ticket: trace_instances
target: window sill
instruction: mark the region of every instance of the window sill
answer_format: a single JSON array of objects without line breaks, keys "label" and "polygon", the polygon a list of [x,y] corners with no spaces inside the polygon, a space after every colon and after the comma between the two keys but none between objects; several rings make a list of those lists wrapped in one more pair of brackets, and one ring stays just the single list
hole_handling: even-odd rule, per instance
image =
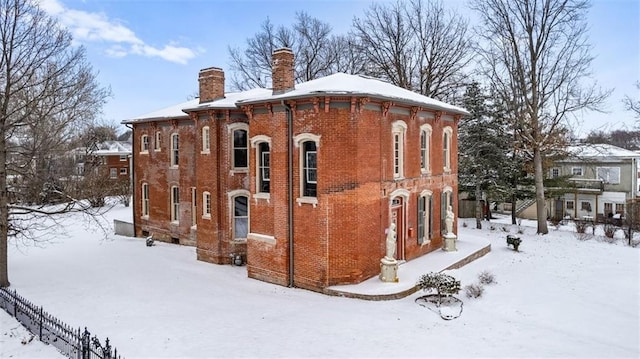
[{"label": "window sill", "polygon": [[317,197],[300,197],[296,199],[296,201],[300,207],[303,204],[311,204],[315,208],[317,207],[318,201]]},{"label": "window sill", "polygon": [[142,151],[140,152],[139,153],[139,154],[144,155],[148,155],[149,153],[149,151]]},{"label": "window sill", "polygon": [[192,230],[197,230],[197,225],[193,225],[189,228]]},{"label": "window sill", "polygon": [[423,246],[427,246],[431,244],[431,240],[424,240],[422,244],[421,243],[421,247]]},{"label": "window sill", "polygon": [[161,152],[161,149],[154,149],[154,152]]},{"label": "window sill", "polygon": [[179,166],[177,165],[171,165],[170,164],[169,169],[179,169]]},{"label": "window sill", "polygon": [[210,154],[210,150],[204,150],[200,152],[200,153],[204,155],[208,155]]},{"label": "window sill", "polygon": [[179,226],[179,221],[172,221],[171,220],[170,225],[175,226]]},{"label": "window sill", "polygon": [[268,204],[269,202],[270,204],[270,193],[264,193],[260,192],[253,195],[254,201],[255,199],[257,203],[258,200],[266,200]]},{"label": "window sill", "polygon": [[424,176],[429,176],[431,175],[431,171],[430,170],[422,169],[421,170],[421,174]]},{"label": "window sill", "polygon": [[141,218],[143,220],[149,220],[149,215],[142,215]]},{"label": "window sill", "polygon": [[232,243],[245,243],[247,242],[247,238],[234,238],[233,240],[232,238]]},{"label": "window sill", "polygon": [[400,181],[405,179],[405,177],[403,176],[394,176],[393,180],[396,181]]},{"label": "window sill", "polygon": [[277,244],[276,243],[276,240],[274,236],[267,235],[255,233],[249,233],[247,236],[247,240],[258,241],[273,245]]},{"label": "window sill", "polygon": [[248,168],[233,168],[235,169],[231,169],[230,173],[231,175],[240,174],[247,174],[248,172]]},{"label": "window sill", "polygon": [[211,220],[211,215],[209,214],[207,215],[203,215],[202,218],[204,219]]}]

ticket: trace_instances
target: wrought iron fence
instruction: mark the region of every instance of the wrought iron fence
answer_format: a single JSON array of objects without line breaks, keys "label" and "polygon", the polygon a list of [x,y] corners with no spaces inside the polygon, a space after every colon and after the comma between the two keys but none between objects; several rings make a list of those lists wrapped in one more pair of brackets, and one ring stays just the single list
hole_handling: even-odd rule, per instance
[{"label": "wrought iron fence", "polygon": [[19,295],[15,291],[10,291],[4,288],[0,288],[0,306],[8,313],[14,317],[32,333],[38,336],[39,340],[53,346],[70,359],[122,359],[115,348],[112,348],[107,337],[103,345],[95,334],[93,338],[87,329],[75,329],[43,310],[43,306],[37,306]]}]

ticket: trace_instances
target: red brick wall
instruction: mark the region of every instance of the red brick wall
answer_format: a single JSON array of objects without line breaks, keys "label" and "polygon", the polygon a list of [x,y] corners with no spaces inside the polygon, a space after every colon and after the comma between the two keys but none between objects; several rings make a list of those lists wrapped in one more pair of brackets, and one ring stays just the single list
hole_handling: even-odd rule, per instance
[{"label": "red brick wall", "polygon": [[[448,116],[437,116],[425,109],[412,116],[409,107],[397,106],[385,112],[379,102],[370,102],[366,107],[348,97],[330,99],[331,106],[325,109],[324,98],[317,102],[299,100],[294,105],[293,134],[309,133],[320,136],[318,151],[318,205],[295,202],[300,195],[300,149],[296,146],[293,153],[294,286],[315,290],[338,284],[359,282],[378,274],[380,259],[385,255],[385,229],[389,226],[391,193],[399,189],[408,193],[405,213],[407,233],[403,257],[410,260],[442,247],[440,193],[447,186],[457,193],[457,154],[452,151],[452,173],[443,173],[442,129],[449,124],[453,129],[452,148],[456,148],[456,123]],[[241,110],[199,113],[191,119],[134,125],[135,188],[136,194],[134,205],[137,236],[146,230],[159,240],[180,239],[180,243],[197,245],[197,259],[215,263],[230,263],[230,253],[246,254],[248,276],[286,286],[289,281],[287,119],[283,106],[274,103],[272,108],[256,105],[248,117]],[[249,172],[231,172],[232,139],[229,127],[238,122],[249,122],[249,139],[260,134],[271,138],[271,191],[268,199],[252,197],[256,192],[256,163],[255,148],[249,147]],[[258,234],[245,242],[233,240],[231,204],[227,193],[234,190],[249,190],[250,233]],[[417,197],[425,189],[432,190],[434,203],[433,238],[429,244],[419,245],[417,241]],[[406,124],[403,179],[393,180],[392,123],[402,119]],[[420,169],[420,126],[428,122],[432,128],[430,159],[432,171],[431,175],[422,175]],[[171,185],[180,185],[181,220],[178,226],[169,224]],[[170,135],[175,132],[180,134],[180,164],[178,169],[170,168]],[[140,191],[142,182],[149,182],[151,203],[149,219],[140,218],[141,208]],[[191,227],[191,187],[197,187],[197,231]],[[211,218],[202,218],[202,194],[205,190],[211,193]],[[210,127],[210,152],[202,153],[202,126]],[[140,154],[139,139],[144,132],[150,137],[149,154]],[[162,151],[154,151],[155,130],[162,131]]]}]

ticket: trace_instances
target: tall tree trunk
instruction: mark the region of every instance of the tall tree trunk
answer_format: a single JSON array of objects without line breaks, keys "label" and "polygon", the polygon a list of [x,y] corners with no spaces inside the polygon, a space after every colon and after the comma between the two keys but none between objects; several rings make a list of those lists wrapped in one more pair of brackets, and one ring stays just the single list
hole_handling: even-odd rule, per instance
[{"label": "tall tree trunk", "polygon": [[482,191],[481,190],[480,183],[478,183],[477,182],[475,191],[476,203],[475,213],[476,215],[476,228],[478,229],[482,229],[482,225],[483,209],[481,198]]},{"label": "tall tree trunk", "polygon": [[543,181],[544,177],[542,162],[542,157],[540,149],[536,146],[534,149],[534,172],[536,195],[537,219],[537,234],[547,234],[548,232],[546,210],[545,206],[544,185]]},{"label": "tall tree trunk", "polygon": [[0,134],[0,287],[7,287],[10,285],[8,277],[8,210],[9,212],[8,203],[7,175],[6,162],[7,157],[6,146],[6,139],[3,129]]}]

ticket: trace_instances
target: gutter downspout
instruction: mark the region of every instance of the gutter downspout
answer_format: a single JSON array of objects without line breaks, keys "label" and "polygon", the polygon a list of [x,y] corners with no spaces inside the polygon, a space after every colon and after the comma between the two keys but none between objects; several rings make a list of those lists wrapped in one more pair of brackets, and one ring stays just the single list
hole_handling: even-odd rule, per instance
[{"label": "gutter downspout", "polygon": [[132,223],[134,230],[134,237],[136,237],[136,221],[137,217],[135,214],[135,207],[138,202],[136,198],[135,175],[135,170],[134,172],[135,167],[134,163],[135,153],[135,140],[137,136],[135,136],[135,132],[132,125],[126,122],[125,126],[131,130],[132,149],[131,153],[129,166],[130,176],[130,186],[132,195],[131,208],[133,214],[132,219]]},{"label": "gutter downspout", "polygon": [[285,103],[282,99],[281,103],[285,108],[287,120],[287,144],[288,166],[287,189],[288,187],[288,237],[289,255],[288,272],[289,280],[288,287],[294,287],[294,255],[293,224],[293,166],[293,130],[292,125],[293,115],[291,106]]}]

